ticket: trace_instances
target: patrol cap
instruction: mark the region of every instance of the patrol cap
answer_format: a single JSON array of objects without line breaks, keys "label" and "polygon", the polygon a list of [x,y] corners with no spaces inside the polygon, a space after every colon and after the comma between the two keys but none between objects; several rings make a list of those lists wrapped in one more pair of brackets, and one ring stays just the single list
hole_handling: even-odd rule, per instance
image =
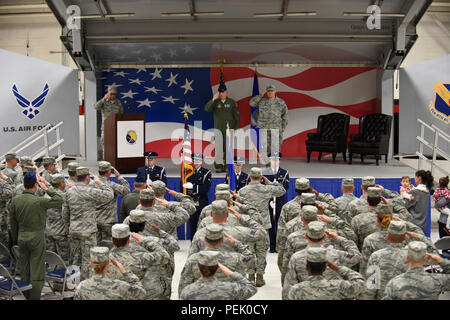
[{"label": "patrol cap", "polygon": [[159,195],[164,193],[166,190],[166,186],[164,182],[159,180],[155,180],[157,181],[153,181],[152,186],[151,186],[154,193]]},{"label": "patrol cap", "polygon": [[228,209],[228,205],[227,201],[223,200],[216,200],[211,203],[211,205],[212,213],[216,215],[224,215],[227,213]]},{"label": "patrol cap", "polygon": [[54,174],[50,176],[50,180],[49,182],[53,184],[58,184],[62,182],[65,182],[65,178],[64,175],[60,174]]},{"label": "patrol cap", "polygon": [[24,183],[30,184],[33,183],[33,184],[37,182],[36,174],[33,172],[29,172],[24,175],[24,180],[23,178]]},{"label": "patrol cap", "polygon": [[309,223],[308,224],[306,228],[307,234],[307,235],[310,239],[315,240],[319,240],[323,238],[325,234],[325,225],[323,222],[317,221],[313,221]]},{"label": "patrol cap", "polygon": [[307,261],[315,263],[318,262],[326,262],[327,260],[327,249],[323,247],[312,246],[307,248]]},{"label": "patrol cap", "polygon": [[392,220],[389,225],[388,229],[388,233],[398,235],[404,235],[406,232],[406,225],[404,222],[400,221]]},{"label": "patrol cap", "polygon": [[51,157],[44,157],[42,161],[42,163],[44,166],[47,165],[54,164],[56,163],[55,158]]},{"label": "patrol cap", "polygon": [[214,266],[218,264],[218,260],[219,252],[215,251],[200,251],[199,254],[198,263],[204,266]]},{"label": "patrol cap", "polygon": [[32,158],[27,156],[24,156],[20,158],[20,161],[21,165],[33,165],[33,163]]},{"label": "patrol cap", "polygon": [[223,200],[228,202],[230,200],[231,196],[230,192],[225,190],[221,190],[221,191],[216,192],[216,200]]},{"label": "patrol cap", "polygon": [[306,205],[313,205],[315,204],[316,196],[314,193],[302,193],[300,198],[302,203]]},{"label": "patrol cap", "polygon": [[108,93],[112,93],[117,94],[117,87],[115,85],[111,85],[109,86],[108,87]]},{"label": "patrol cap", "polygon": [[147,152],[144,152],[144,156],[149,160],[155,159],[158,155],[158,153],[151,151]]},{"label": "patrol cap", "polygon": [[107,161],[101,161],[99,162],[98,163],[98,170],[104,172],[112,169],[111,163]]},{"label": "patrol cap", "polygon": [[35,167],[25,166],[24,165],[22,172],[25,174],[30,172],[34,172],[34,173],[36,172],[36,168]]},{"label": "patrol cap", "polygon": [[215,189],[216,193],[219,191],[229,191],[230,189],[229,185],[227,184],[221,183],[223,184],[217,184]]},{"label": "patrol cap", "polygon": [[282,157],[282,153],[280,152],[276,152],[272,153],[269,153],[268,158],[271,159],[280,159]]},{"label": "patrol cap", "polygon": [[155,196],[155,192],[151,189],[144,189],[140,191],[140,200],[154,200]]},{"label": "patrol cap", "polygon": [[85,175],[89,175],[89,169],[86,167],[77,167],[76,172],[77,175],[80,176]]},{"label": "patrol cap", "polygon": [[374,198],[381,197],[381,189],[377,187],[368,187],[367,192],[367,196],[371,198]]},{"label": "patrol cap", "polygon": [[145,183],[147,180],[147,178],[145,174],[138,174],[136,178],[135,177],[135,182],[140,183]]},{"label": "patrol cap", "polygon": [[346,178],[342,179],[342,186],[350,186],[348,187],[354,186],[354,179],[352,178]]},{"label": "patrol cap", "polygon": [[90,261],[96,263],[101,263],[109,260],[109,249],[106,247],[100,247],[96,246],[98,247],[91,247],[90,250]]},{"label": "patrol cap", "polygon": [[121,239],[129,237],[130,233],[130,230],[129,225],[125,224],[116,224],[112,226],[111,231],[112,237],[117,239]]},{"label": "patrol cap", "polygon": [[211,223],[206,226],[206,238],[210,240],[219,240],[219,239],[223,238],[223,226],[219,224],[215,223]]},{"label": "patrol cap", "polygon": [[389,205],[382,203],[383,204],[379,204],[376,209],[376,213],[387,214],[392,214],[393,212],[393,207],[390,205]]},{"label": "patrol cap", "polygon": [[146,221],[145,217],[145,213],[143,210],[135,209],[133,210],[131,210],[129,214],[129,221],[135,223],[142,223]]},{"label": "patrol cap", "polygon": [[250,177],[254,178],[258,178],[261,177],[262,172],[260,168],[256,167],[254,167],[250,169],[250,174],[249,172]]},{"label": "patrol cap", "polygon": [[201,163],[203,160],[203,155],[199,153],[193,153],[192,156],[193,162],[196,163]]},{"label": "patrol cap", "polygon": [[371,176],[366,176],[362,178],[362,186],[374,186],[375,184],[375,177]]},{"label": "patrol cap", "polygon": [[271,84],[272,85],[268,85],[266,88],[266,91],[272,91],[276,90],[276,87],[275,86]]},{"label": "patrol cap", "polygon": [[68,165],[68,171],[75,172],[76,170],[80,165],[78,162],[69,162]]},{"label": "patrol cap", "polygon": [[5,155],[5,160],[10,160],[15,159],[20,160],[17,155],[16,153],[9,153]]},{"label": "patrol cap", "polygon": [[222,92],[227,91],[227,88],[225,84],[220,84],[218,88],[218,92]]},{"label": "patrol cap", "polygon": [[309,179],[305,178],[300,178],[295,180],[295,189],[298,190],[302,191],[303,190],[309,190],[310,186],[310,182]]},{"label": "patrol cap", "polygon": [[234,159],[234,163],[237,164],[245,164],[245,158],[240,156],[235,156]]},{"label": "patrol cap", "polygon": [[310,205],[305,205],[301,210],[301,216],[302,216],[304,220],[311,221],[313,221],[317,219],[318,211],[317,207]]},{"label": "patrol cap", "polygon": [[424,242],[418,241],[413,241],[408,244],[408,255],[412,260],[416,261],[420,261],[424,259],[425,259],[427,246]]}]

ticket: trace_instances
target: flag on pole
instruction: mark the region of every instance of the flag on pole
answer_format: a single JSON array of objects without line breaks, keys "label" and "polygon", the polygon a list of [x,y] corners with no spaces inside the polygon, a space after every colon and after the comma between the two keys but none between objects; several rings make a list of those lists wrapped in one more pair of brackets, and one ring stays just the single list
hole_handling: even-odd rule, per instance
[{"label": "flag on pole", "polygon": [[[184,136],[182,149],[181,160],[182,158],[181,167],[181,185],[183,193],[184,194],[188,193],[185,187],[184,189],[184,184],[186,183],[188,178],[193,174],[193,164],[191,152],[191,138],[189,126],[189,121],[188,116],[186,111],[184,114],[185,121],[184,128]],[[185,241],[187,238],[187,221],[185,224]]]},{"label": "flag on pole", "polygon": [[[255,107],[251,107],[251,121],[250,125],[251,129],[251,135],[250,139],[251,145],[251,149],[255,151],[257,155],[257,157],[261,157],[260,150],[260,139],[259,128],[257,127],[256,126],[258,118],[259,108]],[[258,77],[255,69],[253,80],[253,88],[252,97],[259,95]]]},{"label": "flag on pole", "polygon": [[227,174],[227,178],[226,178],[229,184],[231,192],[232,191],[236,191],[236,184],[234,170],[234,159],[232,141],[231,132],[227,123],[226,138],[226,152]]}]

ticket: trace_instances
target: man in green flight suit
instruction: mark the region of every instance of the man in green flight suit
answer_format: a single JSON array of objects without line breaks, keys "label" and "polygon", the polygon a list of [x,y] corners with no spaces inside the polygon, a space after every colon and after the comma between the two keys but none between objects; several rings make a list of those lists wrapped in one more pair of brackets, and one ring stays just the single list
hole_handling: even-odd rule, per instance
[{"label": "man in green flight suit", "polygon": [[[226,170],[225,160],[226,142],[226,133],[227,125],[230,130],[240,128],[240,117],[238,108],[236,102],[232,99],[227,97],[227,88],[222,82],[219,86],[218,91],[209,102],[205,105],[205,111],[209,112],[213,112],[214,121],[215,135],[215,160],[214,164],[216,172],[225,172]],[[220,133],[222,137],[218,137]]]},{"label": "man in green flight suit", "polygon": [[100,147],[101,153],[101,158],[104,159],[104,120],[114,113],[124,113],[122,103],[116,98],[117,90],[116,86],[113,85],[108,87],[108,91],[102,99],[101,99],[94,105],[95,109],[101,111],[102,115],[101,139],[101,143]]},{"label": "man in green flight suit", "polygon": [[[24,293],[25,297],[30,300],[39,300],[44,283],[45,273],[45,236],[46,214],[47,209],[62,207],[63,202],[63,198],[53,190],[49,190],[45,184],[37,180],[34,172],[29,172],[24,177],[24,186],[25,188],[24,193],[13,198],[9,207],[9,214],[12,242],[19,245],[19,263],[21,272],[22,280],[32,285],[32,289]],[[45,191],[50,198],[36,196],[35,194],[38,184],[41,189]]]}]

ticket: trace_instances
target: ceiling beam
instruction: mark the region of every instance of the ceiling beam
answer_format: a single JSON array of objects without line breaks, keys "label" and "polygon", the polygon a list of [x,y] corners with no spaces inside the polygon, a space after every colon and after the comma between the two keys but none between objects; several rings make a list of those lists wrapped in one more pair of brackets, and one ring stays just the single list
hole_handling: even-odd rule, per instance
[{"label": "ceiling beam", "polygon": [[289,0],[283,0],[282,5],[281,11],[282,15],[279,19],[279,20],[283,20],[287,13],[289,4]]},{"label": "ceiling beam", "polygon": [[189,11],[191,16],[194,19],[192,20],[197,20],[197,18],[195,14],[195,5],[194,0],[188,0]]}]

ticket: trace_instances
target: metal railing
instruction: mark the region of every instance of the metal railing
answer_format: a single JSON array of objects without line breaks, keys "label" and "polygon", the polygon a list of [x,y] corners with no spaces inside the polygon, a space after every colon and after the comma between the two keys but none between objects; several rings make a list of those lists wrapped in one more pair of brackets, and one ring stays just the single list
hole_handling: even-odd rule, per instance
[{"label": "metal railing", "polygon": [[[41,157],[45,156],[49,156],[49,152],[57,148],[57,156],[56,161],[61,168],[62,166],[61,162],[65,155],[66,154],[62,154],[62,149],[61,147],[64,141],[61,137],[60,130],[63,120],[54,126],[48,124],[43,128],[18,144],[7,152],[5,153],[16,153],[20,158],[20,152],[24,155],[29,155],[25,152],[21,152],[28,148],[36,143],[40,142],[42,143],[41,139],[43,138],[43,147],[36,151],[34,153],[31,157],[33,161]],[[52,132],[55,132],[55,142],[51,144],[49,137]],[[5,163],[5,155],[0,155],[0,164]],[[44,170],[40,167],[40,171]]]},{"label": "metal railing", "polygon": [[[423,163],[430,163],[431,167],[431,174],[435,177],[435,168],[437,168],[448,176],[449,172],[437,163],[436,159],[438,155],[439,155],[448,161],[450,161],[450,155],[446,152],[438,147],[439,137],[445,141],[450,142],[450,136],[446,133],[437,127],[433,124],[429,125],[420,119],[417,119],[421,127],[421,131],[420,135],[415,138],[419,141],[419,151],[416,151],[416,155],[419,157],[418,164],[418,168],[419,170],[423,168]],[[430,130],[434,135],[433,142],[429,142],[425,140],[425,128]],[[432,150],[432,158],[431,160],[424,156],[424,145]]]}]

